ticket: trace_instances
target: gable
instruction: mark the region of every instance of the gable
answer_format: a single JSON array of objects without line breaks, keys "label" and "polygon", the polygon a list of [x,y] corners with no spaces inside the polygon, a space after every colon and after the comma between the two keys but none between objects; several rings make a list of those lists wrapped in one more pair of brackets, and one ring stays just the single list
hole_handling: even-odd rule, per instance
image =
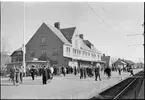
[{"label": "gable", "polygon": [[70,27],[72,28],[68,28],[60,29],[60,30],[66,39],[71,43],[72,43],[72,39],[74,32],[76,28],[77,27]]},{"label": "gable", "polygon": [[61,41],[65,44],[70,45],[71,45],[63,35],[59,30],[54,27],[50,25],[46,25],[44,22],[38,29],[32,37],[28,42],[26,45],[27,46],[28,45],[30,41],[33,41],[31,40],[35,37],[36,33],[44,28],[46,28],[52,31],[60,40]]}]

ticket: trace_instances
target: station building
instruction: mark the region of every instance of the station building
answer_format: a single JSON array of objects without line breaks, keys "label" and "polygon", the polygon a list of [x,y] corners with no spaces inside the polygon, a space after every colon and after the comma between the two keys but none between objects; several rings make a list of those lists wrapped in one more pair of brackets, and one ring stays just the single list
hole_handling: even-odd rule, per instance
[{"label": "station building", "polygon": [[[26,62],[36,60],[41,60],[41,58],[47,58],[47,60],[49,60],[52,65],[63,66],[69,66],[73,67],[75,66],[77,67],[81,65],[82,64],[91,64],[102,63],[101,58],[101,52],[97,50],[93,44],[88,40],[85,40],[83,36],[83,34],[79,34],[76,27],[62,28],[60,28],[60,24],[61,23],[57,22],[53,24],[55,25],[53,26],[43,23],[42,24],[35,33],[25,46],[26,48],[26,53],[25,58],[26,56]],[[19,49],[13,52],[11,56],[12,60],[11,61],[12,63],[21,62],[23,61],[23,53],[22,48],[19,48]]]}]

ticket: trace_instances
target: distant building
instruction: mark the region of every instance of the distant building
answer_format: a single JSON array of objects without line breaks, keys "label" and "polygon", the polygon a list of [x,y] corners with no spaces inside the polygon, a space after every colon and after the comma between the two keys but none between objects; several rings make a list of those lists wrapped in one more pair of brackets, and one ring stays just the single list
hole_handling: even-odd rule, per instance
[{"label": "distant building", "polygon": [[[29,61],[34,59],[35,58],[39,60],[49,60],[52,65],[63,66],[69,66],[73,67],[75,66],[77,67],[81,65],[79,64],[91,64],[100,63],[101,59],[101,52],[97,50],[91,42],[87,40],[84,40],[83,35],[84,34],[78,34],[76,27],[63,28],[62,30],[60,27],[60,23],[58,22],[57,21],[54,25],[54,27],[50,25],[43,23],[32,37],[28,42],[25,47],[26,47],[26,61]],[[21,48],[12,53],[11,58],[12,56],[12,62],[22,62],[23,58],[22,57],[23,53]]]},{"label": "distant building", "polygon": [[106,66],[110,66],[110,56],[105,56],[105,55],[104,53],[101,57],[101,61],[104,61]]},{"label": "distant building", "polygon": [[119,58],[117,61],[112,64],[113,67],[117,67],[126,68],[130,68],[130,67],[134,68],[135,63],[133,61],[122,59]]},{"label": "distant building", "polygon": [[121,69],[127,66],[127,63],[123,62],[123,61],[119,59],[111,65],[116,68],[121,68]]}]

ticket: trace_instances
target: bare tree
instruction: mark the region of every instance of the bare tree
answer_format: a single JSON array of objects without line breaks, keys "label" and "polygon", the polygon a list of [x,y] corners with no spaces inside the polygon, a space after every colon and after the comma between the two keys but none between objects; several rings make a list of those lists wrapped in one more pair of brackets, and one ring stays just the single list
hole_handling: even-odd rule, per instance
[{"label": "bare tree", "polygon": [[111,65],[119,59],[116,57],[111,57],[110,60],[110,65],[113,66]]},{"label": "bare tree", "polygon": [[6,42],[6,38],[2,37],[4,38],[1,38],[1,46],[0,50],[1,48],[0,55],[1,56],[0,59],[1,62],[0,63],[1,67],[3,67],[7,64],[10,63],[11,59],[9,55],[8,56],[9,48],[10,47],[7,41]]}]

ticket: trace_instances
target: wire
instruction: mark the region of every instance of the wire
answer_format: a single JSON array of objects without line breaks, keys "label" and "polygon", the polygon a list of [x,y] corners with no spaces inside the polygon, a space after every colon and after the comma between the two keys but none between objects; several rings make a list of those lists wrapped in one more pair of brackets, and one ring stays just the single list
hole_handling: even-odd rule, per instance
[{"label": "wire", "polygon": [[126,36],[130,36],[139,35],[145,35],[143,34],[129,34]]},{"label": "wire", "polygon": [[142,46],[143,45],[144,47],[144,44],[134,44],[132,45],[127,45],[130,46]]},{"label": "wire", "polygon": [[95,12],[95,11],[88,3],[84,1],[87,6],[94,12],[94,14],[100,18],[112,31],[116,33],[113,29],[101,16]]}]

